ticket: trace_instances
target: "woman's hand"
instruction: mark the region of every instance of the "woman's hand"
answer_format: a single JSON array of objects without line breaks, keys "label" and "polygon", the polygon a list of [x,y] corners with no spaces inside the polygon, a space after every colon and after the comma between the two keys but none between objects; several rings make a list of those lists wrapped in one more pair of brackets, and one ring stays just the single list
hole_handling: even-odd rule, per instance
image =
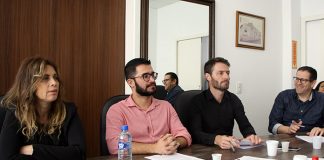
[{"label": "woman's hand", "polygon": [[26,145],[20,148],[20,154],[28,155],[32,155],[33,153],[33,146],[31,145]]}]

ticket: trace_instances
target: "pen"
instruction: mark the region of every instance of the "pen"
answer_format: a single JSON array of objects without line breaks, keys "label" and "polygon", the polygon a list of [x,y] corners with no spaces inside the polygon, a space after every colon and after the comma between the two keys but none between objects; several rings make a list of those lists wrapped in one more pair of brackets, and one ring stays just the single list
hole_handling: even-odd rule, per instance
[{"label": "pen", "polygon": [[[300,128],[304,128],[306,126],[302,125],[299,125]],[[290,125],[292,124],[291,122]]]},{"label": "pen", "polygon": [[304,128],[306,126],[302,125],[298,125],[297,123],[298,123],[302,120],[301,119],[295,120],[295,123],[293,120],[291,124],[297,124],[299,127]]},{"label": "pen", "polygon": [[230,141],[230,145],[233,152],[235,152],[235,147],[234,149],[233,143],[234,142]]}]

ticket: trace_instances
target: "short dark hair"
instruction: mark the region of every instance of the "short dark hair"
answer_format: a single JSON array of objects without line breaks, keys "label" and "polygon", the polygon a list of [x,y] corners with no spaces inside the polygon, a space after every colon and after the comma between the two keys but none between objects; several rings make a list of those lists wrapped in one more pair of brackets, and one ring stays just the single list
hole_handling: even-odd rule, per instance
[{"label": "short dark hair", "polygon": [[217,63],[222,63],[228,66],[229,68],[230,66],[230,64],[227,59],[220,57],[215,57],[217,58],[213,58],[207,61],[204,66],[204,73],[207,73],[212,74],[212,70],[213,66]]},{"label": "short dark hair", "polygon": [[136,67],[143,64],[146,65],[151,65],[151,64],[150,60],[149,60],[142,58],[137,58],[130,60],[126,65],[124,68],[125,80],[126,78],[126,80],[134,77],[136,73]]},{"label": "short dark hair", "polygon": [[319,91],[320,86],[324,81],[322,81],[318,83],[315,89],[317,91]]},{"label": "short dark hair", "polygon": [[313,68],[309,66],[303,66],[299,68],[298,68],[297,72],[300,71],[306,71],[310,73],[310,75],[309,80],[312,81],[316,80],[317,78],[317,71]]},{"label": "short dark hair", "polygon": [[170,77],[172,80],[176,80],[176,85],[178,85],[178,80],[179,82],[178,77],[174,72],[168,72],[164,75],[170,75]]}]

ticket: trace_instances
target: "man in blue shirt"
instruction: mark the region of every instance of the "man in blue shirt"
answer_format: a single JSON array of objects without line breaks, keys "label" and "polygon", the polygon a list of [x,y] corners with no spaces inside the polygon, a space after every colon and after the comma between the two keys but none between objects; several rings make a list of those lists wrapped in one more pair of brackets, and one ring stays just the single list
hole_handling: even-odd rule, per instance
[{"label": "man in blue shirt", "polygon": [[165,100],[166,100],[171,103],[172,106],[175,106],[176,97],[185,91],[178,85],[178,77],[175,73],[171,72],[169,72],[165,74],[163,82],[165,89],[167,92],[167,96],[166,94]]},{"label": "man in blue shirt", "polygon": [[324,94],[319,93],[312,89],[316,83],[317,75],[317,71],[313,68],[308,66],[303,66],[298,69],[294,81],[295,89],[290,89],[283,91],[279,94],[275,100],[273,107],[269,116],[269,124],[268,129],[270,133],[277,134],[283,133],[286,134],[294,134],[298,132],[309,132],[309,136],[319,135],[323,135],[324,131],[323,127],[324,125]]}]

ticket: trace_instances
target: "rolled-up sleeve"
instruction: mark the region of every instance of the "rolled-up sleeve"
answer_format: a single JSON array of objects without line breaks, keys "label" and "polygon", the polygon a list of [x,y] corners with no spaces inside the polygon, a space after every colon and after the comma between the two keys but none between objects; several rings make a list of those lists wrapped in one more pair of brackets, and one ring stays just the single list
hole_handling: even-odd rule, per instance
[{"label": "rolled-up sleeve", "polygon": [[106,140],[108,148],[110,154],[117,154],[118,147],[118,137],[121,131],[120,128],[120,126],[124,125],[125,123],[124,119],[123,119],[121,111],[117,107],[121,104],[114,104],[108,111],[106,117]]},{"label": "rolled-up sleeve", "polygon": [[184,137],[186,139],[188,147],[189,146],[190,146],[192,142],[191,136],[188,131],[183,125],[180,120],[175,110],[171,107],[170,110],[171,115],[170,122],[170,126],[171,134],[172,134],[176,137]]},{"label": "rolled-up sleeve", "polygon": [[272,109],[269,116],[269,122],[268,131],[271,133],[276,134],[277,132],[278,127],[281,125],[283,117],[284,111],[284,106],[282,94],[281,92],[276,98]]}]

